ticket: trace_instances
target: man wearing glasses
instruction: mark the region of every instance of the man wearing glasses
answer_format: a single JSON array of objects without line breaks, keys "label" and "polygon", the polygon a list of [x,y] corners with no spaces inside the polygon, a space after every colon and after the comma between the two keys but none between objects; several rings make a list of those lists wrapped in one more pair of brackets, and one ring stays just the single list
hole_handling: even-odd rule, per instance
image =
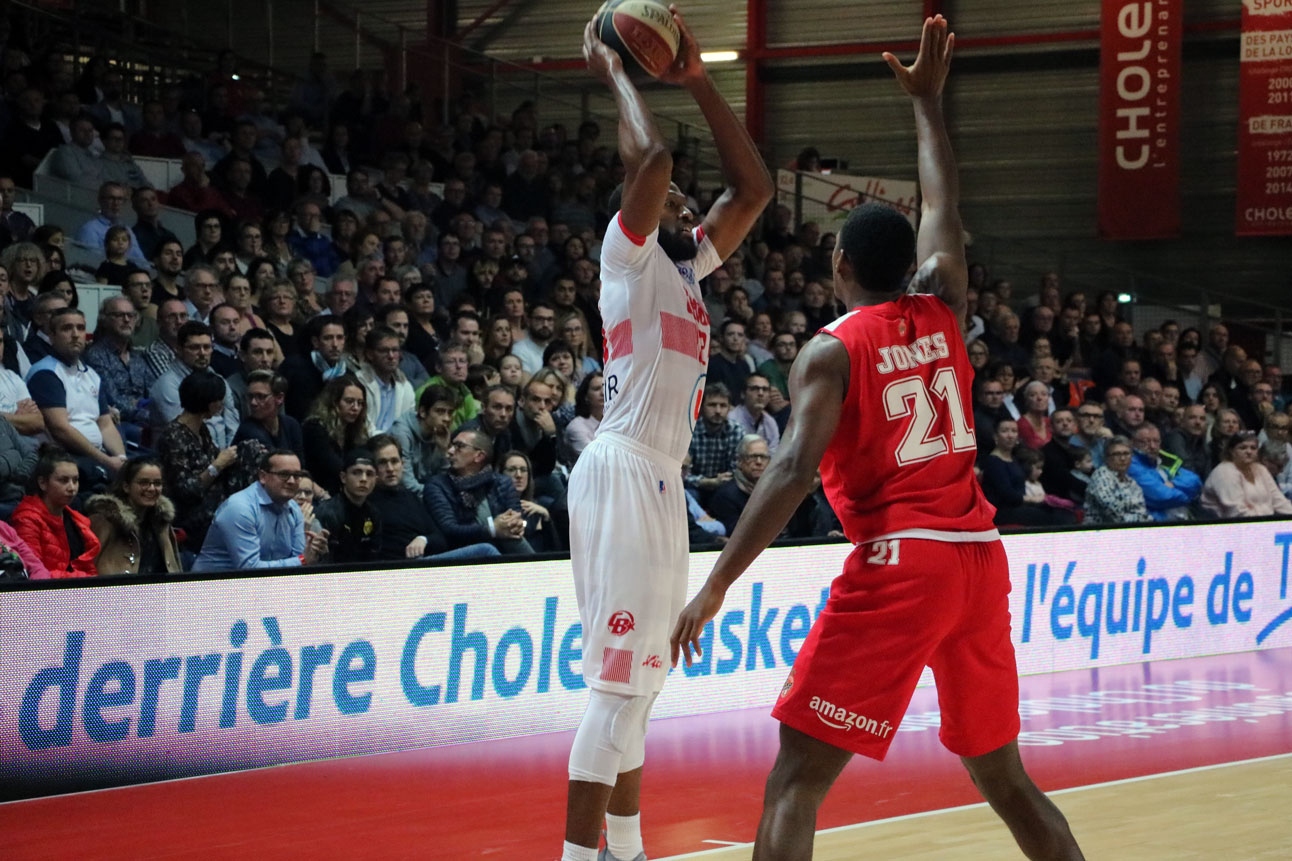
[{"label": "man wearing glasses", "polygon": [[1071,444],[1083,447],[1091,452],[1093,464],[1097,468],[1103,465],[1105,446],[1114,433],[1104,424],[1104,408],[1101,404],[1088,402],[1081,405],[1077,411],[1078,433],[1070,440]]},{"label": "man wearing glasses", "polygon": [[193,571],[225,571],[297,567],[317,564],[327,555],[328,531],[307,531],[301,510],[294,498],[303,473],[299,458],[294,452],[276,448],[268,452],[262,461],[257,482],[229,497],[217,509],[199,555],[193,566]]},{"label": "man wearing glasses", "polygon": [[715,492],[709,507],[709,512],[725,526],[727,536],[731,534],[747,504],[754,487],[770,462],[771,456],[767,442],[759,434],[749,433],[742,438],[737,454],[736,468],[731,479],[720,486]]},{"label": "man wearing glasses", "polygon": [[974,383],[975,399],[973,411],[979,462],[991,452],[995,445],[994,439],[996,426],[1000,421],[1013,418],[1004,404],[1005,391],[1002,382],[982,375],[976,378]]},{"label": "man wearing glasses", "polygon": [[451,547],[456,548],[489,541],[504,555],[531,555],[534,551],[524,536],[525,523],[519,497],[511,478],[496,472],[490,467],[494,455],[492,442],[484,431],[466,430],[457,433],[448,450],[449,472],[435,475],[424,487],[424,502]]},{"label": "man wearing glasses", "polygon": [[[116,296],[102,301],[94,339],[83,355],[83,361],[98,373],[106,390],[107,402],[118,411],[120,420],[119,430],[127,441],[139,444],[143,429],[150,422],[148,393],[150,373],[142,352],[132,348],[133,335],[139,320],[139,313],[130,299],[125,296]],[[141,283],[150,285],[147,274],[136,272],[130,277],[143,279]]]},{"label": "man wearing glasses", "polygon": [[769,452],[774,453],[780,441],[780,432],[778,424],[767,411],[772,386],[768,378],[756,373],[746,377],[742,404],[734,408],[729,415],[729,419],[737,424],[748,434],[757,435],[766,442]]}]

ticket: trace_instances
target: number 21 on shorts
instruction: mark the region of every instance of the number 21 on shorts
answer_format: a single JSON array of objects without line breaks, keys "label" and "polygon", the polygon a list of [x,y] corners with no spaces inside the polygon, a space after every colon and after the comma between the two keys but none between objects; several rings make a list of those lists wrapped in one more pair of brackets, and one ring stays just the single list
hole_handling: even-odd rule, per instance
[{"label": "number 21 on shorts", "polygon": [[897,565],[900,561],[900,539],[893,539],[889,540],[880,540],[873,542],[869,545],[871,552],[866,562],[875,565]]}]

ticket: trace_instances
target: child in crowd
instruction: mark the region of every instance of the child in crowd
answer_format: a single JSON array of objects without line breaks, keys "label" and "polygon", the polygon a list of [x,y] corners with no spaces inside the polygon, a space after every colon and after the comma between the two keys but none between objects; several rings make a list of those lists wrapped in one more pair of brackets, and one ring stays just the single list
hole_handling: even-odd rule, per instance
[{"label": "child in crowd", "polygon": [[131,235],[128,229],[122,226],[112,226],[106,232],[104,241],[106,258],[96,271],[95,276],[97,283],[124,286],[129,275],[135,271],[139,271],[139,267],[127,259],[132,243]]}]

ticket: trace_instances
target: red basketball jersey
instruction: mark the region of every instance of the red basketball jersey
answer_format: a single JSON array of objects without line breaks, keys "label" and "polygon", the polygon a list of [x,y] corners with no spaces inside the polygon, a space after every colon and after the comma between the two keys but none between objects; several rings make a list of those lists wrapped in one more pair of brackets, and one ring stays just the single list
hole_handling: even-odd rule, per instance
[{"label": "red basketball jersey", "polygon": [[918,537],[957,541],[995,538],[994,509],[985,499],[973,471],[977,450],[972,411],[972,370],[956,316],[942,300],[932,295],[905,295],[893,302],[857,308],[820,330],[841,340],[850,355],[850,379],[839,423],[821,463],[822,486],[850,541],[860,544],[891,537]]}]

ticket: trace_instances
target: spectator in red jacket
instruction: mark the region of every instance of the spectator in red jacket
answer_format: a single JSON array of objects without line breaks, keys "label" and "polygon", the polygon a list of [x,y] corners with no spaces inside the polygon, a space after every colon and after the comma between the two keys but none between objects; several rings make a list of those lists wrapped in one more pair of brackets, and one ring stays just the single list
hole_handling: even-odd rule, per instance
[{"label": "spectator in red jacket", "polygon": [[76,461],[63,450],[53,449],[44,451],[33,473],[27,493],[12,514],[12,523],[19,536],[27,543],[55,579],[98,576],[95,561],[100,549],[100,543],[91,528],[87,517],[70,507],[79,490],[79,475]]}]

